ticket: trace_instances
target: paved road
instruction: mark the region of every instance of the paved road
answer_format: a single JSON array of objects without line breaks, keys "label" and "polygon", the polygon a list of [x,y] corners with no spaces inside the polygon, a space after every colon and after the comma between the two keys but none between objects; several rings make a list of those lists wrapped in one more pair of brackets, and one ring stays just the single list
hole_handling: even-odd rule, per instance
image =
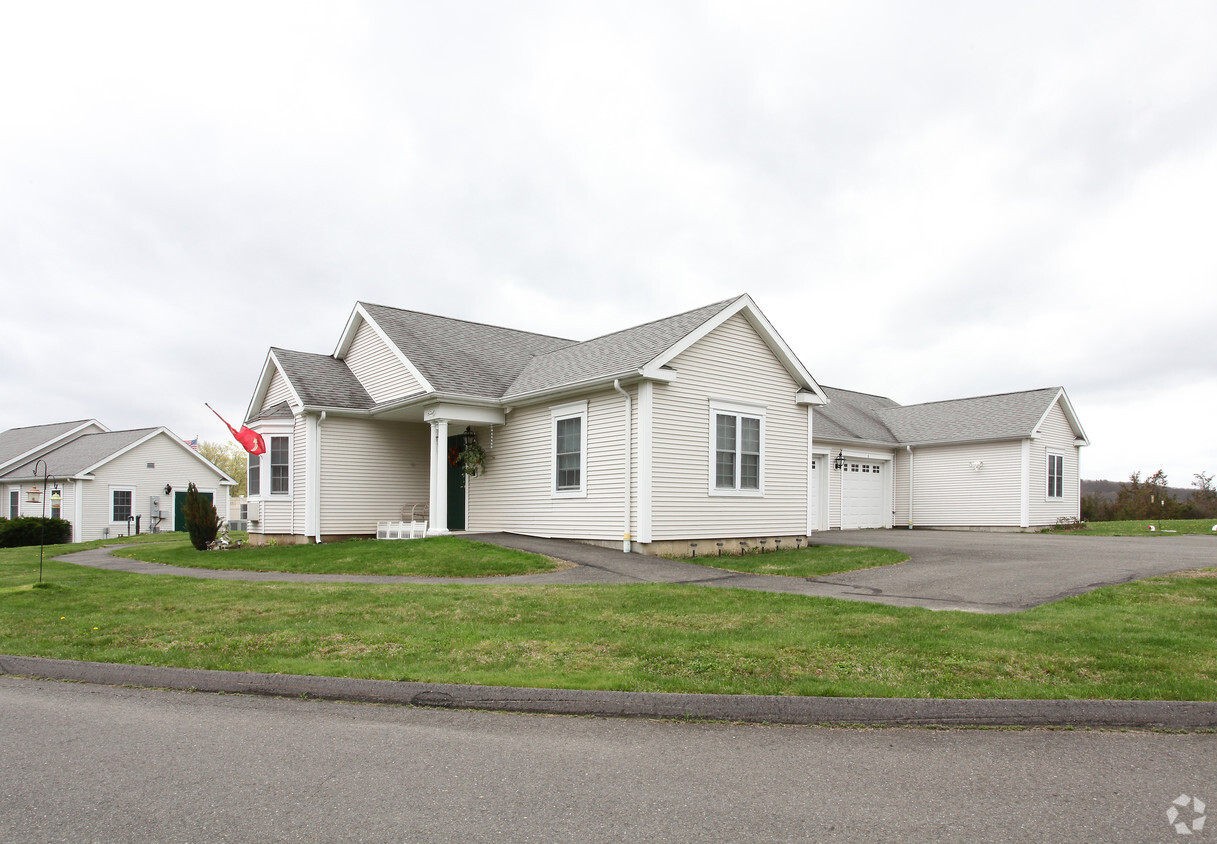
[{"label": "paved road", "polygon": [[[1168,823],[1166,811],[1181,793],[1217,805],[1217,736],[1136,732],[879,729],[865,730],[529,716],[115,688],[0,677],[0,839],[6,842],[77,841],[729,841],[1203,841],[1210,829],[1184,840]],[[1195,817],[1191,801],[1180,819],[1190,824]]]},{"label": "paved road", "polygon": [[576,564],[571,569],[543,574],[484,578],[431,578],[364,575],[316,575],[181,568],[113,557],[104,549],[76,552],[55,559],[87,566],[145,574],[167,574],[208,579],[303,582],[561,584],[658,582],[791,593],[932,609],[995,613],[1014,612],[1103,586],[1175,571],[1217,566],[1217,536],[1141,537],[1090,537],[1010,533],[887,530],[816,533],[815,543],[869,545],[900,549],[912,557],[906,563],[819,578],[780,577],[744,574],[608,549],[565,540],[533,538],[508,534],[473,534],[468,537],[544,554]]}]

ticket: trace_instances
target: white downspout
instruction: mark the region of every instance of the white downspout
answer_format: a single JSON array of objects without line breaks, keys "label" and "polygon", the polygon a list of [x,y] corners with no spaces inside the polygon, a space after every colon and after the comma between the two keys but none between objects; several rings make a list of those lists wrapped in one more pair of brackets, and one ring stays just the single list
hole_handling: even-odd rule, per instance
[{"label": "white downspout", "polygon": [[315,544],[321,544],[322,540],[321,517],[321,486],[322,466],[321,427],[327,416],[327,412],[323,409],[319,416],[316,427],[316,448],[315,452],[317,456],[316,479],[314,486],[315,490],[315,498],[313,504],[316,516],[316,529]]},{"label": "white downspout", "polygon": [[908,529],[912,530],[914,525],[914,463],[913,450],[911,445],[907,445],[906,449],[909,456],[908,477]]},{"label": "white downspout", "polygon": [[632,458],[631,448],[632,401],[628,392],[621,387],[618,379],[614,379],[613,385],[615,390],[625,397],[625,426],[624,430],[625,442],[624,475],[625,479],[624,490],[624,504],[623,553],[631,553],[631,462]]}]

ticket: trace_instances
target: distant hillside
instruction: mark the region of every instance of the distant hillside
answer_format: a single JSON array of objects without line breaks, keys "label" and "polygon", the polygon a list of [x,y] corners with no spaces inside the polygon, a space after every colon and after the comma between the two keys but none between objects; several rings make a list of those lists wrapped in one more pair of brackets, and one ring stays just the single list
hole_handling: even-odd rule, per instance
[{"label": "distant hillside", "polygon": [[[1099,500],[1115,502],[1122,482],[1103,480],[1090,480],[1082,479],[1080,483],[1081,495],[1084,497],[1092,495],[1097,496]],[[1181,503],[1191,500],[1192,494],[1196,491],[1194,487],[1167,487],[1168,493]]]}]

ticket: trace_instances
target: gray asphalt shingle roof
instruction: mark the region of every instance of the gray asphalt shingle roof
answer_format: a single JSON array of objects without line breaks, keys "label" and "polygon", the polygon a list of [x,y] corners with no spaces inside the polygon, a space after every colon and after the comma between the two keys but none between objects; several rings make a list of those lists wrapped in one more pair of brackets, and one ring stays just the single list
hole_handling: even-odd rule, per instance
[{"label": "gray asphalt shingle roof", "polygon": [[1058,386],[1040,389],[903,406],[887,398],[831,388],[824,388],[832,403],[816,410],[815,439],[853,439],[896,444],[908,444],[1013,439],[1029,436],[1061,390]]},{"label": "gray asphalt shingle roof", "polygon": [[367,303],[359,303],[437,392],[500,399],[516,379],[535,357],[574,344],[572,340]]},{"label": "gray asphalt shingle roof", "polygon": [[272,352],[279,362],[286,377],[305,405],[316,407],[338,407],[354,409],[370,409],[375,403],[345,362],[331,356],[276,348],[272,348]]},{"label": "gray asphalt shingle roof", "polygon": [[[73,476],[85,471],[158,429],[149,428],[82,435],[42,455],[41,459],[45,460],[51,477],[65,478]],[[0,480],[10,480],[32,478],[32,470],[37,458],[19,464],[0,476]]]},{"label": "gray asphalt shingle roof", "polygon": [[1059,386],[1034,390],[935,402],[892,408],[882,411],[881,417],[902,443],[1011,439],[1029,436],[1060,391]]},{"label": "gray asphalt shingle roof", "polygon": [[857,392],[821,386],[830,400],[829,404],[814,409],[815,414],[813,436],[817,439],[853,439],[884,443],[894,443],[898,440],[878,416],[879,411],[900,406],[891,399]]},{"label": "gray asphalt shingle roof", "polygon": [[0,433],[0,466],[36,449],[40,446],[92,420],[79,420],[70,422],[56,423],[10,429]]},{"label": "gray asphalt shingle roof", "polygon": [[634,372],[664,352],[736,300],[729,299],[676,315],[571,345],[534,358],[502,396],[509,398],[572,384]]}]

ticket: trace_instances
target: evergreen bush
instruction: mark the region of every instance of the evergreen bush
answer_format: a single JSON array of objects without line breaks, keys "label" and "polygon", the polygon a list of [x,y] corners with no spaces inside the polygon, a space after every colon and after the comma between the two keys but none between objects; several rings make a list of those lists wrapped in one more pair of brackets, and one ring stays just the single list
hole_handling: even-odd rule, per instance
[{"label": "evergreen bush", "polygon": [[71,542],[72,534],[71,522],[61,519],[33,517],[24,517],[13,520],[0,519],[0,548],[24,547],[44,544],[51,545]]},{"label": "evergreen bush", "polygon": [[184,516],[192,544],[198,551],[206,550],[209,544],[217,538],[219,524],[219,518],[213,503],[199,494],[197,487],[191,481],[188,485],[184,505]]}]

